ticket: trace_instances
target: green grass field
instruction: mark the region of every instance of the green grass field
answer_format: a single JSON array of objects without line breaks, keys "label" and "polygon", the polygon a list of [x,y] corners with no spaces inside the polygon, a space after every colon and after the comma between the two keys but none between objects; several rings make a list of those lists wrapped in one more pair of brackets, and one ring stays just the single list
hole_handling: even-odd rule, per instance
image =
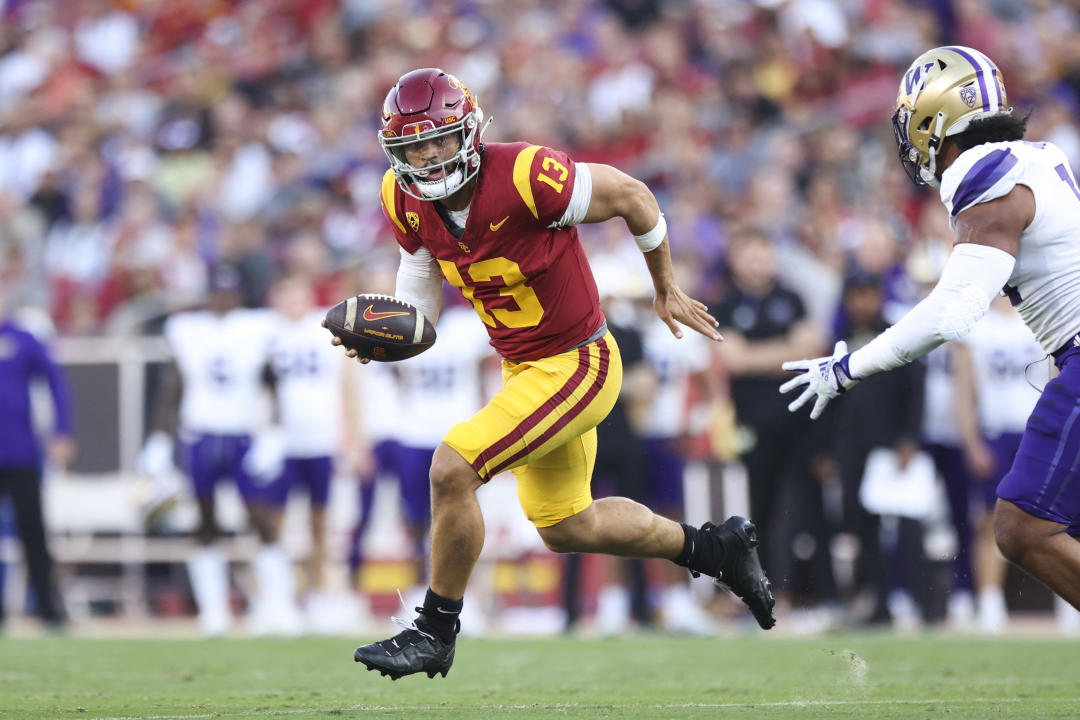
[{"label": "green grass field", "polygon": [[644,636],[610,639],[461,639],[454,667],[446,679],[412,676],[393,682],[352,663],[352,639],[111,640],[64,638],[0,638],[0,718],[235,718],[239,717],[490,718],[931,718],[1080,718],[1080,642],[1050,639],[990,639],[927,636],[841,635],[804,639],[753,635],[714,639]]}]

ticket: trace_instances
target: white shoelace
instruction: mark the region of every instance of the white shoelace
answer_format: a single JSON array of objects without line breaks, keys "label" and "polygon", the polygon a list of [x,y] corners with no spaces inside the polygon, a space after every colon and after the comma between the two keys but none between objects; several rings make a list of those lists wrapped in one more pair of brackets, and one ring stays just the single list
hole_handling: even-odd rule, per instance
[{"label": "white shoelace", "polygon": [[[402,618],[395,616],[391,616],[391,621],[400,626],[408,630],[413,630],[430,640],[434,640],[434,636],[420,629],[416,624],[414,620]],[[408,611],[409,609],[400,590],[401,589],[397,589],[397,593],[400,601],[404,609]]]}]

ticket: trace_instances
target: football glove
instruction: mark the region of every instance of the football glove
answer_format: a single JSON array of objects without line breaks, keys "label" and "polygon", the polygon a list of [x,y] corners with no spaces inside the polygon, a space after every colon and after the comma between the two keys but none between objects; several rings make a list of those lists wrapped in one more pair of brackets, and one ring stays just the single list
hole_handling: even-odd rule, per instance
[{"label": "football glove", "polygon": [[808,360],[790,361],[782,363],[782,370],[802,373],[780,385],[780,393],[787,393],[804,385],[807,386],[799,397],[788,405],[789,412],[795,412],[811,399],[817,397],[810,414],[811,419],[818,419],[831,399],[857,384],[862,379],[852,376],[849,367],[850,355],[847,351],[846,342],[841,340],[835,344],[833,355]]},{"label": "football glove", "polygon": [[286,451],[284,430],[276,426],[269,426],[259,431],[253,439],[251,446],[243,458],[243,466],[246,473],[259,484],[268,485],[278,479],[283,471]]}]

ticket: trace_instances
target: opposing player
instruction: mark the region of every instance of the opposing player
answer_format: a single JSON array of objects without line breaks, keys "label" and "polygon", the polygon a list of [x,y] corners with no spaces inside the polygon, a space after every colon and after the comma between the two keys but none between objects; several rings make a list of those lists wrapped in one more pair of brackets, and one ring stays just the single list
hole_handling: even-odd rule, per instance
[{"label": "opposing player", "polygon": [[955,425],[960,428],[965,461],[971,475],[969,489],[974,508],[964,501],[962,511],[974,519],[974,531],[970,522],[962,526],[972,537],[959,539],[961,546],[970,545],[977,594],[978,622],[982,632],[1003,632],[1007,619],[1004,591],[1006,563],[995,546],[992,510],[996,502],[996,486],[1013,464],[1028,417],[1039,399],[1039,393],[1027,375],[1038,376],[1037,368],[1047,369],[1045,364],[1038,364],[1045,356],[1034,336],[1004,296],[994,299],[989,312],[963,340],[952,346],[956,379]]},{"label": "opposing player", "polygon": [[893,123],[902,165],[916,184],[938,186],[955,232],[954,249],[934,290],[902,319],[865,346],[850,355],[839,342],[832,356],[784,363],[783,369],[801,373],[781,386],[781,393],[806,386],[789,407],[793,412],[814,398],[811,417],[817,418],[829,401],[867,376],[905,364],[945,342],[966,336],[1000,291],[1007,295],[1061,372],[1046,387],[1028,421],[1013,465],[998,485],[994,524],[997,545],[1006,557],[1034,575],[1071,604],[1080,609],[1080,431],[1080,407],[1080,318],[1080,193],[1064,152],[1051,143],[1022,141],[1027,121],[1008,108],[1002,73],[984,54],[971,48],[952,46],[933,49],[917,58],[902,78]]},{"label": "opposing player", "polygon": [[737,517],[696,528],[669,520],[626,498],[591,499],[590,478],[596,451],[595,426],[611,410],[621,382],[621,361],[600,309],[596,287],[574,225],[622,217],[641,248],[656,289],[655,310],[678,338],[683,334],[679,322],[715,341],[721,338],[703,304],[688,297],[673,281],[665,222],[654,197],[644,184],[607,165],[575,163],[564,153],[527,143],[483,144],[484,116],[473,95],[455,76],[427,67],[402,76],[386,97],[379,140],[391,164],[382,184],[383,209],[402,251],[395,295],[419,307],[432,322],[438,317],[443,277],[460,289],[485,325],[493,347],[503,358],[503,387],[481,411],[452,428],[435,452],[430,473],[433,512],[428,593],[415,621],[399,621],[407,629],[393,638],[356,649],[355,659],[394,678],[417,672],[446,674],[453,662],[458,619],[466,586],[484,540],[484,526],[475,492],[492,476],[509,468],[515,473],[521,505],[550,550],[664,558],[726,582],[748,604],[763,628],[772,627],[772,598],[755,550],[756,530],[748,520]]},{"label": "opposing player", "polygon": [[336,457],[340,457],[351,470],[363,467],[368,450],[358,445],[363,436],[358,426],[359,414],[355,374],[344,372],[344,358],[325,343],[325,332],[318,325],[323,313],[315,305],[314,289],[310,280],[300,275],[281,277],[274,285],[271,295],[272,305],[277,313],[269,345],[270,367],[274,377],[281,426],[284,432],[284,466],[281,478],[267,491],[267,502],[272,509],[275,526],[279,525],[287,497],[294,493],[305,493],[309,500],[309,517],[312,547],[307,564],[307,607],[309,622],[313,627],[324,627],[329,601],[324,592],[326,512]]},{"label": "opposing player", "polygon": [[428,476],[434,453],[449,427],[460,417],[474,414],[483,404],[483,361],[492,355],[486,335],[477,322],[471,308],[458,302],[442,311],[437,329],[440,342],[409,362],[397,364],[398,393],[395,399],[401,416],[409,420],[399,427],[398,475],[403,518],[406,532],[413,544],[413,555],[419,582],[425,578],[426,540],[431,518],[431,496]]},{"label": "opposing player", "polygon": [[240,308],[240,278],[234,267],[223,264],[212,269],[207,309],[175,314],[166,321],[165,335],[176,362],[169,371],[157,410],[156,429],[147,442],[143,455],[171,455],[173,430],[182,441],[184,465],[193,487],[200,517],[195,535],[198,547],[188,558],[187,565],[202,629],[208,636],[226,633],[231,622],[227,557],[214,543],[220,534],[215,515],[215,490],[219,481],[227,478],[235,482],[262,543],[253,563],[260,592],[252,608],[267,607],[266,597],[292,595],[290,562],[276,543],[276,527],[264,495],[267,483],[259,474],[273,480],[283,458],[268,435],[253,449],[253,440],[261,424],[260,410],[270,334],[270,316],[264,311]]}]

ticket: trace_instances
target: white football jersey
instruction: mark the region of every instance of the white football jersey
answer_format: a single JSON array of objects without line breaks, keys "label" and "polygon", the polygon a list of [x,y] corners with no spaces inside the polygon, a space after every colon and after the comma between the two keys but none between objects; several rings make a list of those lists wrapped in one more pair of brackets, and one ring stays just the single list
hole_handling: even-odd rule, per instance
[{"label": "white football jersey", "polygon": [[926,367],[922,431],[925,442],[952,447],[959,446],[961,438],[957,425],[955,405],[955,380],[951,365],[949,346],[947,344],[938,347],[923,357]]},{"label": "white football jersey", "polygon": [[353,361],[356,367],[348,369],[358,371],[360,380],[357,384],[359,395],[359,405],[363,420],[363,433],[373,445],[382,442],[399,440],[400,428],[403,423],[398,389],[399,381],[395,366],[399,363],[377,362],[362,364]]},{"label": "white football jersey", "polygon": [[646,417],[643,432],[647,438],[672,438],[680,436],[686,431],[689,417],[688,398],[690,378],[692,374],[706,370],[709,363],[709,341],[695,332],[686,330],[682,339],[676,338],[666,324],[654,318],[647,324],[643,334],[643,349],[646,361],[657,377],[658,385]]},{"label": "white football jersey", "polygon": [[1021,433],[1041,393],[1029,381],[1037,376],[1041,367],[1045,379],[1046,363],[1034,366],[1029,372],[1029,366],[1045,359],[1045,354],[1032,333],[1016,312],[1000,312],[992,309],[972,330],[963,342],[970,347],[975,371],[980,423],[983,433],[992,438],[1004,433]]},{"label": "white football jersey", "polygon": [[1021,235],[1015,267],[1004,290],[1047,354],[1062,348],[1080,329],[1080,193],[1065,154],[1054,144],[1042,142],[1013,141],[978,145],[962,153],[943,174],[940,191],[953,226],[959,213],[973,205],[1005,196],[1018,184],[1028,187],[1034,195],[1036,210],[1034,219]]},{"label": "white football jersey", "polygon": [[402,417],[407,419],[400,428],[399,438],[405,446],[420,448],[436,448],[453,425],[466,419],[480,409],[484,400],[481,367],[482,360],[493,354],[487,333],[471,308],[454,306],[444,309],[437,324],[437,341],[427,351],[397,364],[399,381],[398,400]]},{"label": "white football jersey", "polygon": [[241,435],[252,433],[264,420],[263,382],[272,322],[268,310],[235,309],[221,316],[204,310],[172,315],[165,323],[164,332],[175,358],[182,380],[182,394],[180,410],[180,425],[183,430],[201,433]]},{"label": "white football jersey", "polygon": [[347,359],[342,350],[331,345],[329,333],[319,324],[325,312],[314,312],[296,323],[280,315],[276,315],[270,345],[270,362],[275,376],[280,422],[286,433],[286,456],[291,457],[316,457],[336,454],[342,432],[343,410],[342,396],[344,363]]}]

